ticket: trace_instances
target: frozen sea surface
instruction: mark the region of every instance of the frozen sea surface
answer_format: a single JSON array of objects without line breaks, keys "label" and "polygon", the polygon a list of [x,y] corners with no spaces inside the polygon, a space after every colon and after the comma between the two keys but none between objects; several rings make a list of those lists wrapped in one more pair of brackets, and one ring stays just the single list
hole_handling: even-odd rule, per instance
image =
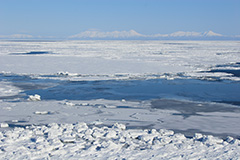
[{"label": "frozen sea surface", "polygon": [[[75,158],[79,157],[88,158],[99,157],[99,159],[110,158],[124,158],[123,154],[118,154],[127,151],[125,158],[130,158],[131,155],[136,154],[135,159],[145,155],[145,159],[170,158],[214,158],[227,159],[239,157],[239,140],[240,130],[239,126],[240,116],[240,80],[239,76],[240,64],[240,41],[234,41],[87,41],[0,41],[0,152],[3,159],[22,158],[21,151],[28,152],[28,158]],[[20,149],[14,148],[15,137],[22,137],[19,141]],[[116,123],[125,124],[127,131],[119,130]],[[174,148],[180,150],[179,155],[171,152]],[[50,150],[40,148],[46,144]],[[151,158],[145,154],[151,150]],[[110,149],[112,154],[104,156],[103,152],[110,153]],[[218,136],[222,139],[201,134]],[[197,154],[197,150],[202,150],[202,153]],[[79,126],[78,122],[85,122]],[[219,149],[216,153],[214,148]],[[191,153],[187,151],[190,147]],[[115,123],[115,127],[111,128]]]},{"label": "frozen sea surface", "polygon": [[[16,123],[12,123],[10,118],[4,120],[11,126],[24,126],[32,124],[47,124],[50,122],[62,122],[75,123],[79,120],[90,123],[93,121],[99,121],[106,125],[110,125],[116,122],[127,124],[127,127],[134,128],[152,128],[159,129],[163,128],[171,129],[189,136],[193,136],[196,132],[215,135],[222,137],[232,136],[238,138],[240,131],[236,122],[240,119],[237,118],[240,113],[239,101],[240,97],[240,83],[237,81],[221,80],[212,81],[195,79],[177,79],[169,80],[165,79],[135,80],[113,80],[77,81],[53,79],[40,79],[29,76],[24,76],[8,74],[1,74],[0,81],[8,81],[13,87],[18,88],[20,92],[14,96],[7,97],[7,96],[0,97],[3,100],[2,104],[9,106],[12,102],[16,110],[27,110],[27,105],[33,105],[31,110],[26,111],[17,119],[21,119]],[[36,94],[41,95],[41,102],[26,102],[30,95]],[[2,117],[7,117],[7,114],[13,114],[12,112],[19,114],[19,111],[14,111],[11,106],[11,112],[7,111]],[[82,112],[87,113],[82,120]],[[50,102],[54,102],[50,108]],[[221,119],[221,124],[217,119]],[[171,121],[176,119],[178,122]],[[41,115],[47,115],[47,118]],[[67,107],[67,110],[62,108]]]}]

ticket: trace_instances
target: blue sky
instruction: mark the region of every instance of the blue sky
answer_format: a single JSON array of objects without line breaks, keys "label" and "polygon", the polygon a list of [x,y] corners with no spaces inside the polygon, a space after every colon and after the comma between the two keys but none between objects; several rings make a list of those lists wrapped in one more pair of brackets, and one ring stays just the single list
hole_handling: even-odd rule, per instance
[{"label": "blue sky", "polygon": [[32,35],[64,37],[72,35],[91,29],[97,29],[101,31],[116,31],[130,30],[132,29],[143,34],[155,34],[159,33],[164,34],[180,31],[191,31],[202,32],[210,30],[225,35],[240,35],[240,0],[0,0],[0,35],[21,34],[28,34]]}]

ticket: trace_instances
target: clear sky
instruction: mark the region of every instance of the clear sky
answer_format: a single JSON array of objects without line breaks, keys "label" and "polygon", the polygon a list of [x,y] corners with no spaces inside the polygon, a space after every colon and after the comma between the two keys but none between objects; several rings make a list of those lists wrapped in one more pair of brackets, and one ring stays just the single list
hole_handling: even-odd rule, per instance
[{"label": "clear sky", "polygon": [[61,37],[73,35],[90,29],[97,29],[101,31],[116,31],[130,30],[132,29],[143,34],[165,34],[180,31],[191,31],[202,32],[210,30],[225,35],[240,35],[240,0],[0,0],[0,35],[21,34],[25,34],[45,36],[54,36]]}]

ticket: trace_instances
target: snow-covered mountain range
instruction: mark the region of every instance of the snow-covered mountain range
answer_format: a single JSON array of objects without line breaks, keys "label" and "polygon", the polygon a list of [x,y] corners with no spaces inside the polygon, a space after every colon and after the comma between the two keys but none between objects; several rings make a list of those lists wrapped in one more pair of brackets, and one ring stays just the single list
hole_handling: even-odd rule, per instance
[{"label": "snow-covered mountain range", "polygon": [[223,36],[223,35],[216,33],[212,32],[214,31],[202,32],[204,33],[198,32],[189,32],[177,31],[179,32],[175,32],[168,35],[166,36],[173,37],[212,37],[214,36],[219,37]]},{"label": "snow-covered mountain range", "polygon": [[212,31],[204,32],[188,32],[180,31],[169,34],[163,34],[147,35],[141,34],[133,30],[127,31],[119,31],[107,32],[103,32],[95,30],[88,30],[90,31],[81,32],[81,33],[68,37],[71,39],[152,39],[179,38],[198,38],[217,37],[224,37],[223,35],[216,33]]},{"label": "snow-covered mountain range", "polygon": [[0,39],[24,39],[33,38],[33,36],[32,35],[22,34],[15,34],[11,35],[0,35]]},{"label": "snow-covered mountain range", "polygon": [[81,40],[93,40],[97,39],[104,40],[240,40],[240,36],[228,36],[213,32],[213,31],[200,32],[196,32],[192,31],[193,32],[187,31],[188,32],[182,31],[178,31],[173,33],[167,34],[160,34],[148,35],[139,33],[134,30],[126,31],[117,31],[105,32],[97,30],[86,30],[88,31],[81,32],[77,34],[69,36],[64,38],[36,36],[19,34],[9,35],[0,35],[0,39],[60,39]]}]

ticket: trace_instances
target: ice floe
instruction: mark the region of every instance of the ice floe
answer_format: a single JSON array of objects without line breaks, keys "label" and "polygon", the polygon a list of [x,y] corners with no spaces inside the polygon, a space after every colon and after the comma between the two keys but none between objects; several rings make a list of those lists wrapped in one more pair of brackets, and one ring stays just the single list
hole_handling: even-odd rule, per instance
[{"label": "ice floe", "polygon": [[[1,102],[0,111],[1,115],[0,118],[0,123],[8,123],[10,127],[19,126],[26,126],[34,124],[37,125],[53,123],[75,123],[79,121],[89,124],[100,125],[112,125],[117,122],[125,124],[129,128],[159,129],[163,128],[173,130],[178,133],[182,133],[191,138],[196,132],[204,134],[219,136],[224,138],[228,136],[239,138],[240,129],[238,123],[240,119],[239,115],[240,111],[239,107],[231,105],[216,103],[208,103],[185,101],[166,99],[151,101],[127,101],[123,102],[120,100],[114,100],[96,99],[98,100],[78,101],[38,101],[36,104],[30,101],[26,101],[14,103],[10,102]],[[11,107],[11,110],[6,110],[5,107]]]}]

